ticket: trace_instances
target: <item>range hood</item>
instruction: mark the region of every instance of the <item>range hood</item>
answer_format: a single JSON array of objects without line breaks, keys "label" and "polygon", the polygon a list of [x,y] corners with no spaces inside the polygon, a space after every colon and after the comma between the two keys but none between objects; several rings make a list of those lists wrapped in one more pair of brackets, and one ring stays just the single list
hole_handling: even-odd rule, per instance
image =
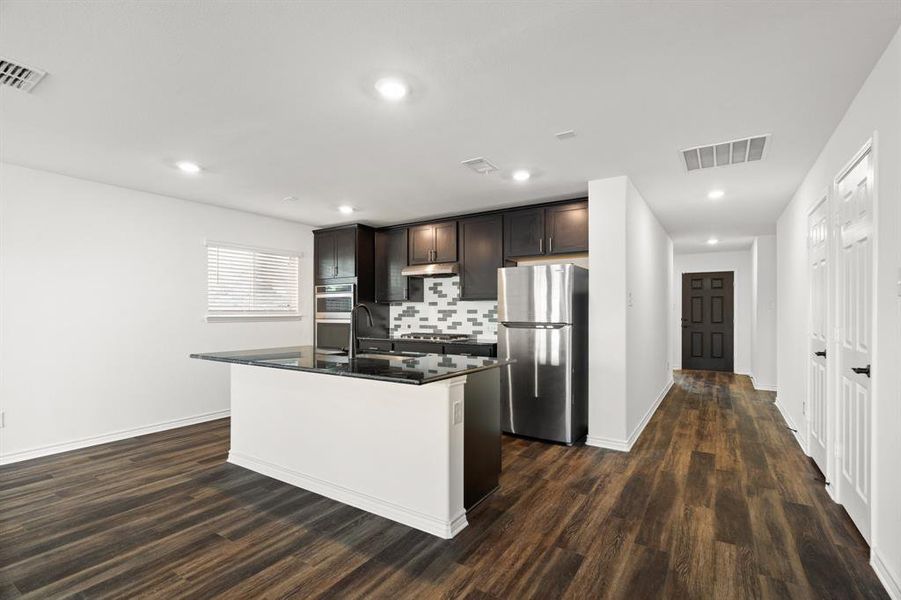
[{"label": "range hood", "polygon": [[448,277],[458,275],[459,271],[458,263],[454,262],[440,263],[422,265],[413,265],[405,267],[401,270],[401,275],[408,277]]}]

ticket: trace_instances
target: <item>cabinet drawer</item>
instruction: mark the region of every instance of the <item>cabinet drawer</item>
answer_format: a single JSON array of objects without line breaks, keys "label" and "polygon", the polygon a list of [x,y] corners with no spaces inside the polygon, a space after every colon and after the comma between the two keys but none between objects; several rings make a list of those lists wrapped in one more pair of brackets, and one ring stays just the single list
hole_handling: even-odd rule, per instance
[{"label": "cabinet drawer", "polygon": [[392,351],[393,342],[389,340],[371,340],[365,339],[359,341],[359,349],[362,351],[370,351],[374,350],[381,351]]},{"label": "cabinet drawer", "polygon": [[491,357],[497,355],[493,345],[485,344],[458,344],[447,344],[445,347],[445,354],[467,355],[474,356]]}]

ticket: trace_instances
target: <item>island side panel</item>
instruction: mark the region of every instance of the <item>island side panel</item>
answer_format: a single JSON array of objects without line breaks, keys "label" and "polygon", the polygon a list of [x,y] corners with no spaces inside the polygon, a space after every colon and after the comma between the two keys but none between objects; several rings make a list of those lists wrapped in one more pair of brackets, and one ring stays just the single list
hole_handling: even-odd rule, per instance
[{"label": "island side panel", "polygon": [[[231,365],[231,441],[229,462],[442,537],[450,538],[467,525],[463,505],[463,432],[462,413],[466,376],[424,385],[412,385],[243,365]],[[454,418],[454,405],[459,403],[458,423]]]}]

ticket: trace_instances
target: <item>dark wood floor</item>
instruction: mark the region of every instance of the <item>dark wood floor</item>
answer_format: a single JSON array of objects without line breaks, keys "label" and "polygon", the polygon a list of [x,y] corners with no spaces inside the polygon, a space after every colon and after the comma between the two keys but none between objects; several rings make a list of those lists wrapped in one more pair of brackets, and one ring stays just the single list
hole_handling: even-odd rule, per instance
[{"label": "dark wood floor", "polygon": [[867,548],[842,510],[824,493],[820,476],[797,447],[768,394],[754,391],[746,377],[684,371],[630,454],[585,447],[563,447],[505,437],[502,489],[469,516],[470,527],[448,542],[225,463],[228,440],[227,419],[0,468],[0,597],[175,598],[388,597],[533,598],[834,598],[887,597],[868,564]]}]

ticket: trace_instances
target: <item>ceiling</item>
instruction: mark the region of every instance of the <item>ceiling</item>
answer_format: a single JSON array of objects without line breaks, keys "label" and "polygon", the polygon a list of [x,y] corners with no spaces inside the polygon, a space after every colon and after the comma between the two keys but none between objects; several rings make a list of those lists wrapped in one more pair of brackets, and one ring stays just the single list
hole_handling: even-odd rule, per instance
[{"label": "ceiling", "polygon": [[[775,232],[775,221],[901,22],[901,1],[867,2],[466,2],[50,2],[5,0],[0,7],[0,54],[49,72],[31,95],[4,88],[0,92],[0,157],[4,161],[117,185],[319,225],[356,221],[384,224],[586,194],[589,179],[629,175],[682,251],[700,250],[711,235],[721,239],[720,248],[745,247],[753,235]],[[685,173],[679,149],[771,132],[771,148],[762,162]],[[392,105],[377,97],[372,83],[382,75],[400,75],[413,86],[407,100]],[[459,162],[482,155],[501,167],[498,173],[478,176]],[[185,158],[204,167],[200,176],[187,176],[172,166]],[[513,182],[510,171],[521,166],[534,172],[528,183]],[[712,202],[705,195],[714,187],[725,189],[725,198]],[[577,137],[560,142],[553,133],[574,128]],[[349,218],[335,209],[343,203],[359,210]]]}]

